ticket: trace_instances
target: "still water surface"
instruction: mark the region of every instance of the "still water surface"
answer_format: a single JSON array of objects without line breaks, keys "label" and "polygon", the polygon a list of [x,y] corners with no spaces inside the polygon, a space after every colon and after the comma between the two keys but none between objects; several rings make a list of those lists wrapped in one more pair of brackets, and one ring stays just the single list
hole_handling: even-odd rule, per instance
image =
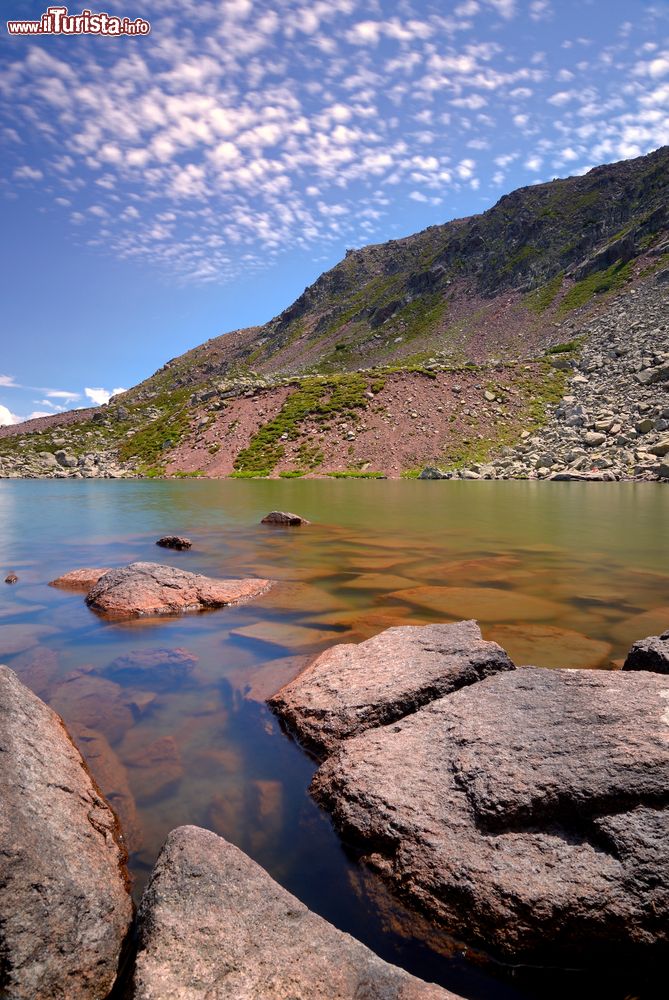
[{"label": "still water surface", "polygon": [[[238,845],[309,906],[386,957],[473,1000],[512,1000],[523,997],[655,997],[642,969],[608,978],[496,967],[408,914],[356,861],[306,791],[316,765],[282,732],[263,700],[297,672],[307,657],[339,641],[358,641],[392,625],[479,618],[485,635],[502,643],[517,663],[604,669],[617,665],[634,640],[669,626],[669,489],[659,484],[593,484],[330,481],[170,481],[136,482],[7,481],[0,483],[0,571],[16,570],[20,582],[0,590],[0,657],[63,715],[101,786],[121,814],[131,847],[131,867],[139,894],[167,832],[183,822],[205,825]],[[50,588],[47,581],[75,567],[121,565],[134,560],[162,561],[215,576],[263,576],[280,582],[267,596],[247,606],[167,620],[108,623],[87,609],[82,596]],[[266,529],[257,523],[267,511],[278,508],[296,511],[315,523],[304,529]],[[187,534],[194,542],[191,552],[175,553],[156,548],[155,541],[163,533]]]}]

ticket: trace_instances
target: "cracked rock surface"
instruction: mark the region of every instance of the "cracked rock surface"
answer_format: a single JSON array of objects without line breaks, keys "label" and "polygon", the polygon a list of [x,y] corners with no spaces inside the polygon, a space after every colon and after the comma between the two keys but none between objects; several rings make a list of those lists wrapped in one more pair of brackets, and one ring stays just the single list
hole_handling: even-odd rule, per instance
[{"label": "cracked rock surface", "polygon": [[499,671],[515,670],[514,665],[502,648],[496,643],[483,640],[478,624],[474,620],[451,624],[392,627],[359,644],[339,644],[325,651],[304,671],[269,700],[269,704],[307,747],[320,756],[330,754],[345,738],[399,719],[435,699]]},{"label": "cracked rock surface", "polygon": [[115,979],[120,951],[133,916],[125,867],[126,853],[120,842],[116,817],[98,791],[59,718],[6,667],[0,665],[0,995],[15,1000],[104,1000]]},{"label": "cracked rock surface", "polygon": [[557,963],[667,959],[669,928],[669,682],[662,675],[647,673],[526,669],[497,675],[441,698],[404,719],[350,738],[319,768],[311,788],[317,800],[330,810],[342,835],[361,846],[364,857],[408,899],[459,936],[508,959]]}]

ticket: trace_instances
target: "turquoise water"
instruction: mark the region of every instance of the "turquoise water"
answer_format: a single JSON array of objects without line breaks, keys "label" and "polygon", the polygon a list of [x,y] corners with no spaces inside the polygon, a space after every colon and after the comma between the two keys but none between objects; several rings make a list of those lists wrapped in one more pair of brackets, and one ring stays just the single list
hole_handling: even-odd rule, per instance
[{"label": "turquoise water", "polygon": [[[502,969],[473,954],[410,914],[360,865],[307,795],[314,764],[281,730],[263,703],[266,696],[297,672],[307,657],[338,641],[358,641],[390,625],[478,617],[486,634],[503,643],[517,662],[609,669],[618,664],[633,640],[669,626],[669,490],[660,484],[596,484],[331,481],[4,481],[0,483],[0,572],[17,571],[19,583],[0,586],[0,657],[64,716],[96,778],[121,815],[130,842],[132,870],[139,894],[167,832],[183,822],[205,825],[237,844],[312,908],[361,939],[385,957],[470,998],[581,996],[652,996],[637,969],[610,982],[583,976]],[[279,581],[269,594],[250,605],[170,620],[107,622],[88,610],[82,595],[48,587],[49,580],[75,567],[121,565],[134,560],[160,561],[216,576],[258,575]],[[285,530],[260,527],[260,517],[276,508],[296,511],[314,522],[308,528]],[[164,533],[187,534],[194,548],[182,554],[156,548],[155,540]],[[130,653],[141,653],[156,666],[120,664]],[[177,668],[169,668],[164,650],[177,650]]]}]

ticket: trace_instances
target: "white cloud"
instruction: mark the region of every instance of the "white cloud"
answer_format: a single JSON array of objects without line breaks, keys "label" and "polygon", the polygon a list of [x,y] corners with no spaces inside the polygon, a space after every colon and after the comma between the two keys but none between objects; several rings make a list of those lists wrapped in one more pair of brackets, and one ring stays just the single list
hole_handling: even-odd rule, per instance
[{"label": "white cloud", "polygon": [[474,160],[470,159],[464,159],[457,165],[456,172],[460,178],[467,180],[472,178],[476,164]]},{"label": "white cloud", "polygon": [[[543,0],[456,0],[455,4],[392,5],[351,0],[287,0],[283,5],[236,0],[136,0],[155,22],[151,45],[133,53],[118,47],[101,57],[96,46],[60,61],[43,49],[20,52],[0,70],[0,91],[11,100],[19,93],[26,114],[8,113],[0,123],[13,131],[8,176],[16,178],[13,197],[34,197],[36,180],[63,213],[73,240],[135,266],[145,265],[186,282],[225,282],[268,266],[285,247],[331,258],[332,248],[361,235],[375,243],[393,235],[394,200],[403,205],[412,192],[451,200],[463,187],[501,185],[512,158],[500,143],[512,125],[513,157],[519,164],[578,165],[649,150],[669,141],[666,107],[669,55],[662,35],[636,23],[634,48],[612,27],[613,44],[605,48],[574,37],[562,68],[542,48],[544,30],[532,22],[563,15],[559,4]],[[498,21],[523,14],[522,30],[510,31]],[[371,200],[378,189],[393,195],[384,202]],[[318,209],[345,204],[347,214]],[[372,203],[377,214],[365,217],[361,211]]]},{"label": "white cloud", "polygon": [[550,0],[532,0],[529,7],[529,13],[531,20],[536,21],[549,20],[553,15],[553,11],[551,5]]},{"label": "white cloud", "polygon": [[514,17],[516,13],[516,7],[515,0],[487,0],[487,3],[495,9],[496,9],[499,14],[506,19],[510,19]]},{"label": "white cloud", "polygon": [[13,173],[14,178],[18,180],[37,181],[42,180],[44,175],[42,171],[36,168],[34,168],[28,165],[24,165],[16,168]]},{"label": "white cloud", "polygon": [[103,388],[92,388],[86,387],[84,390],[86,397],[94,404],[99,406],[108,403],[112,397],[127,390],[123,388],[117,388],[110,391]]},{"label": "white cloud", "polygon": [[13,376],[4,375],[0,375],[0,387],[7,388],[23,388],[17,384]]},{"label": "white cloud", "polygon": [[0,404],[0,426],[5,426],[12,425],[19,422],[19,418],[14,414],[5,406]]},{"label": "white cloud", "polygon": [[49,389],[45,391],[45,395],[50,399],[59,399],[68,402],[77,400],[81,398],[81,393],[65,390],[53,390]]}]

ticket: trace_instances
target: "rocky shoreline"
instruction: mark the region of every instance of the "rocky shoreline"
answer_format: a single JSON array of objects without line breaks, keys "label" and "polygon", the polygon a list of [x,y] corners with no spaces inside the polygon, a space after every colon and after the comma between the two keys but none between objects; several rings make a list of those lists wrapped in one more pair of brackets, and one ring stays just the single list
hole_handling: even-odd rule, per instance
[{"label": "rocky shoreline", "polygon": [[[330,812],[344,839],[357,844],[365,863],[430,920],[504,961],[567,964],[636,963],[662,966],[669,950],[668,753],[669,632],[634,643],[622,671],[544,669],[514,665],[499,644],[483,640],[475,621],[454,624],[393,627],[362,643],[335,646],[320,655],[269,701],[286,726],[321,762],[312,784],[312,795]],[[235,1000],[245,997],[352,1000],[356,997],[405,1000],[457,996],[388,964],[308,910],[244,854],[211,831],[183,826],[169,834],[134,918],[126,869],[125,837],[59,718],[6,667],[0,667],[0,781],[6,808],[0,826],[0,924],[3,928],[0,988],[10,998],[106,998],[132,937],[136,938],[123,996],[154,1000],[170,997]],[[153,659],[146,658],[128,668],[152,670]],[[173,668],[183,667],[175,651]]]},{"label": "rocky shoreline", "polygon": [[568,375],[567,392],[543,428],[534,433],[524,432],[518,446],[502,448],[498,457],[487,463],[471,464],[452,474],[433,467],[424,470],[420,478],[501,479],[529,479],[563,481],[669,480],[669,329],[666,316],[666,291],[669,271],[664,271],[654,281],[619,297],[605,313],[582,326],[572,323],[561,327],[568,347],[573,343],[574,351],[555,352],[552,363]]}]

